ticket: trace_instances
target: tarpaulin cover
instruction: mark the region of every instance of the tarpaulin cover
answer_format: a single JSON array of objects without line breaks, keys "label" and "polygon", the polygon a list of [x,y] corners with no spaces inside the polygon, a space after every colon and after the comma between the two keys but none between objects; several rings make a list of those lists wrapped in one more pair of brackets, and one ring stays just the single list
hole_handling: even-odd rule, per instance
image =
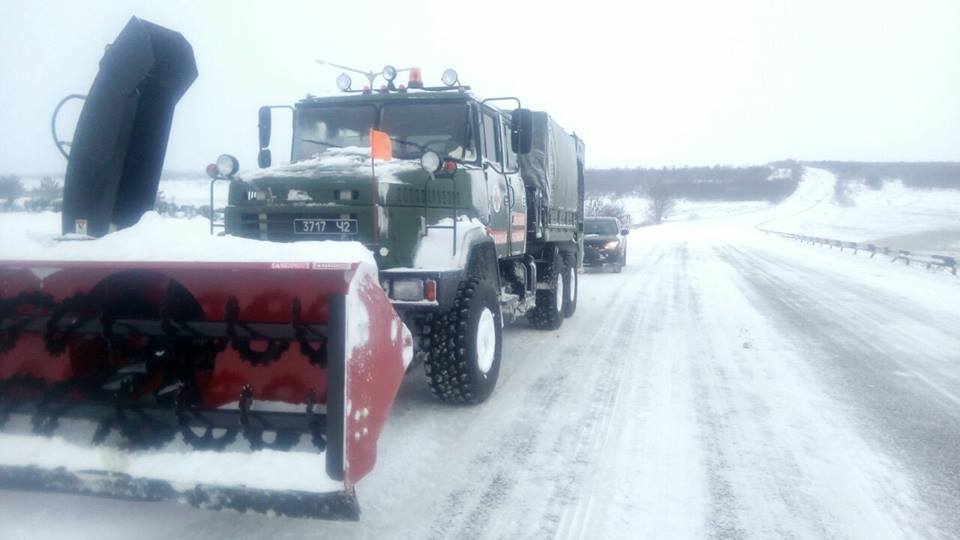
[{"label": "tarpaulin cover", "polygon": [[545,197],[545,202],[552,208],[571,211],[579,210],[578,178],[582,167],[584,147],[581,140],[565,132],[546,112],[534,111],[532,114],[533,120],[532,148],[529,154],[519,156],[522,177],[525,183],[541,189]]}]

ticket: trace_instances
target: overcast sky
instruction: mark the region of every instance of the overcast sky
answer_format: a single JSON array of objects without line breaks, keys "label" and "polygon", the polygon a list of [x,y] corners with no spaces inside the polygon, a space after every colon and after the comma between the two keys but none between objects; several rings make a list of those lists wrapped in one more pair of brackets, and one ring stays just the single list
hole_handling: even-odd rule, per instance
[{"label": "overcast sky", "polygon": [[165,168],[200,171],[221,152],[237,154],[244,169],[255,165],[257,107],[262,104],[291,103],[307,94],[332,93],[337,71],[314,64],[315,57],[377,70],[384,64],[422,67],[427,83],[438,83],[443,68],[456,67],[463,82],[484,96],[517,95],[527,107],[546,110],[587,142],[588,166],[761,163],[781,158],[875,160],[960,160],[960,0],[881,1],[800,0],[608,2],[604,0],[546,3],[542,8],[523,1],[440,2],[404,1],[219,2],[137,1],[32,2],[3,0],[0,4],[0,173],[62,172],[65,165],[49,136],[50,112],[63,95],[88,91],[104,48],[133,14],[181,32],[194,45],[200,76],[177,107]]}]

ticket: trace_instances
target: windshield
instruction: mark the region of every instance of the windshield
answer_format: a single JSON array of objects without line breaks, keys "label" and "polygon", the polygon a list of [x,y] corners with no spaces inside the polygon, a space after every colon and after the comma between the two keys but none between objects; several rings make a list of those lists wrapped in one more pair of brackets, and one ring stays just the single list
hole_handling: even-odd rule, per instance
[{"label": "windshield", "polygon": [[614,220],[592,220],[588,219],[584,221],[584,234],[616,235],[619,231],[617,224]]},{"label": "windshield", "polygon": [[310,158],[329,149],[350,146],[366,147],[370,145],[369,130],[375,127],[391,136],[393,144],[393,157],[400,159],[417,159],[427,150],[431,150],[444,157],[464,161],[476,160],[475,145],[471,127],[469,106],[462,102],[449,103],[390,103],[378,107],[370,104],[328,106],[306,109],[298,112],[293,149],[293,159],[297,161]]}]

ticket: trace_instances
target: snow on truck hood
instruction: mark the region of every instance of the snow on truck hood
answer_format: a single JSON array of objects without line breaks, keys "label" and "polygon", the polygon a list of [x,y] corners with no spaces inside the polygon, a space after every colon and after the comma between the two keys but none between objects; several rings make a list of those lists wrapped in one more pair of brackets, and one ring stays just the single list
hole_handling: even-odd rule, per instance
[{"label": "snow on truck hood", "polygon": [[[345,147],[343,148],[331,148],[310,159],[263,169],[253,169],[239,174],[236,178],[248,182],[268,180],[275,178],[314,178],[329,175],[342,175],[371,176],[370,147]],[[394,175],[399,173],[422,170],[418,160],[405,160],[397,159],[386,161],[377,159],[373,165],[379,182],[388,183],[401,183]]]},{"label": "snow on truck hood", "polygon": [[359,242],[337,241],[309,241],[289,243],[279,243],[229,236],[210,235],[209,221],[203,218],[185,219],[163,217],[154,212],[147,212],[136,225],[93,240],[61,240],[59,214],[51,215],[51,219],[27,220],[28,225],[5,229],[12,233],[8,241],[0,242],[0,260],[75,261],[143,262],[200,262],[359,263],[377,268],[372,253]]}]

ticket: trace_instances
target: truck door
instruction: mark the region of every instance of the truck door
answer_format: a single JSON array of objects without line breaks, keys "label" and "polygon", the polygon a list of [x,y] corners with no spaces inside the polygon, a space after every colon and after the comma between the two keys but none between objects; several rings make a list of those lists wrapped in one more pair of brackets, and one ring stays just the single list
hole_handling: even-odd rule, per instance
[{"label": "truck door", "polygon": [[489,196],[490,214],[491,218],[488,227],[488,234],[493,238],[498,256],[507,256],[510,252],[510,210],[507,199],[508,188],[506,176],[504,172],[499,113],[488,107],[481,107],[481,119],[483,142],[483,170]]},{"label": "truck door", "polygon": [[502,155],[502,169],[505,173],[507,188],[507,205],[509,209],[509,223],[508,240],[509,252],[513,255],[525,252],[527,214],[525,189],[520,173],[517,157],[512,148],[511,141],[511,131],[509,121],[506,117],[501,117],[501,125],[500,136]]}]

